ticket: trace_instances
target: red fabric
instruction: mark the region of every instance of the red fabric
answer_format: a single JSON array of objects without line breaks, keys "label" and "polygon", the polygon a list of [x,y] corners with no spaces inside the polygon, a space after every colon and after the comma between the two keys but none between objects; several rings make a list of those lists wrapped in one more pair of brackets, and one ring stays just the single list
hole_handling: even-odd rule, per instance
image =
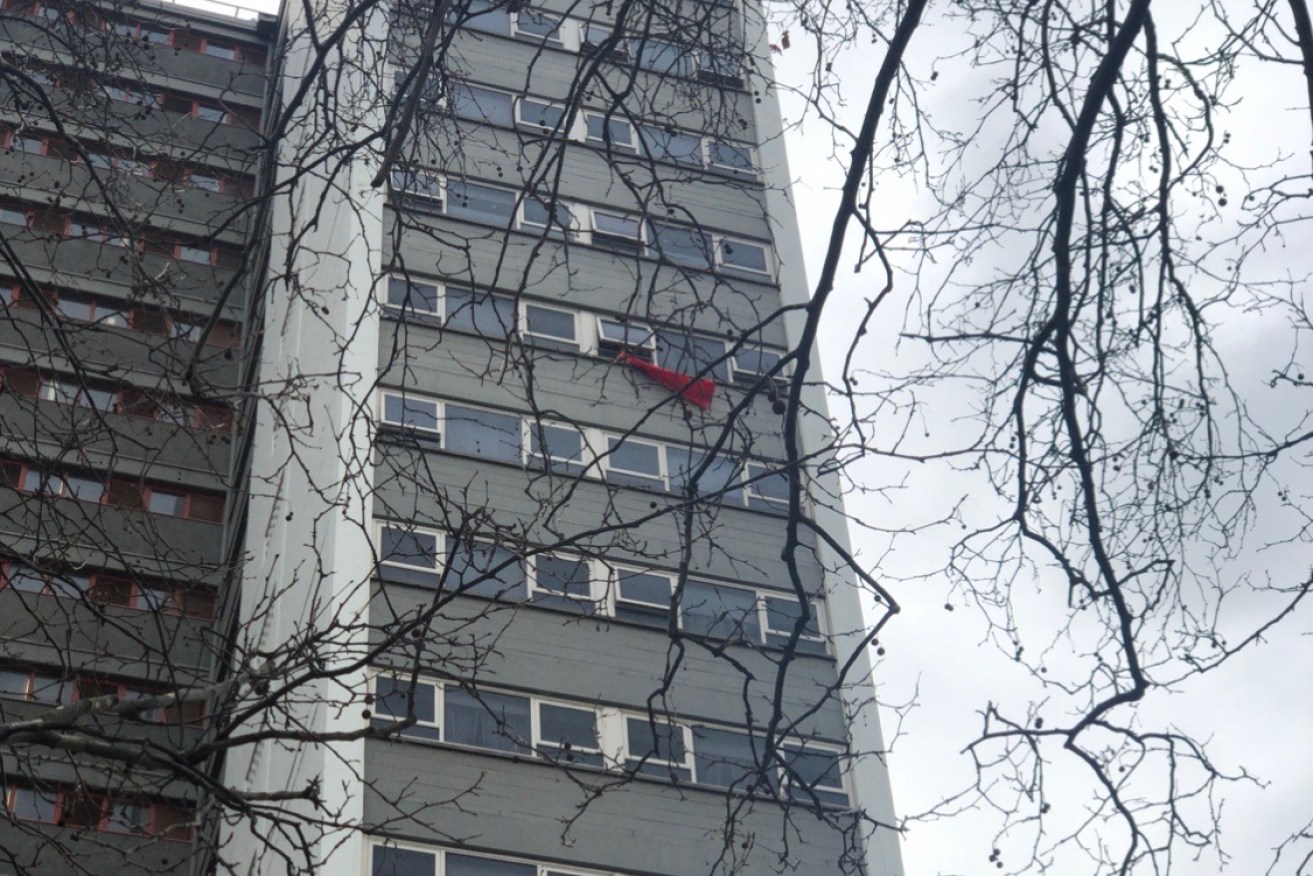
[{"label": "red fabric", "polygon": [[676,393],[679,397],[703,410],[709,409],[714,398],[715,386],[713,381],[705,378],[695,379],[681,373],[664,368],[621,351],[617,357],[616,361],[630,366],[654,380],[658,384]]}]

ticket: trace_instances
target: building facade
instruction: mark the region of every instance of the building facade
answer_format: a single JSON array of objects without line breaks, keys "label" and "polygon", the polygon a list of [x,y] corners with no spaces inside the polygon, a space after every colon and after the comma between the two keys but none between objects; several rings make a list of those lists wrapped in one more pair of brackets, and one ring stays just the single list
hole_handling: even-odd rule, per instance
[{"label": "building facade", "polygon": [[679,4],[461,3],[287,6],[276,17],[240,18],[175,9],[6,6],[4,22],[16,73],[6,76],[5,264],[14,284],[4,321],[6,554],[5,721],[86,710],[99,738],[152,740],[151,758],[126,769],[123,751],[17,745],[5,751],[9,848],[17,872],[102,872],[115,854],[150,872],[369,873],[379,876],[557,876],[900,872],[861,596],[848,560],[842,505],[817,373],[795,382],[808,298],[764,23],[755,7],[708,0]]}]

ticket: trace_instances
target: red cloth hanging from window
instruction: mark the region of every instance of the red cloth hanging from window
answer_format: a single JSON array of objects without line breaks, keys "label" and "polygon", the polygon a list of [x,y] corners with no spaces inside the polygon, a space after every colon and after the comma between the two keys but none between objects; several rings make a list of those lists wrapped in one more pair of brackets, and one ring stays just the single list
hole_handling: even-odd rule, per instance
[{"label": "red cloth hanging from window", "polygon": [[617,363],[626,364],[647,376],[660,385],[676,393],[679,397],[703,410],[709,409],[714,398],[715,385],[712,380],[705,378],[696,379],[675,371],[661,367],[622,351],[616,357]]}]

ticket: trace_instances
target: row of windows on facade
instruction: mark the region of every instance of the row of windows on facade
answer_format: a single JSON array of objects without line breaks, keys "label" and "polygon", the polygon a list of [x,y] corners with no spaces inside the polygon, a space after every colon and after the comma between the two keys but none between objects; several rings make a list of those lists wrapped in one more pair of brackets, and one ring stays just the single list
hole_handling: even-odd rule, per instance
[{"label": "row of windows on facade", "polygon": [[79,25],[83,31],[88,23],[122,39],[147,45],[197,53],[222,60],[235,61],[258,66],[266,64],[267,52],[263,46],[197,33],[188,27],[171,27],[161,22],[148,22],[112,14],[105,8],[95,8],[84,2],[40,2],[36,0],[4,0],[0,7],[10,14],[37,17],[51,21],[66,20]]},{"label": "row of windows on facade", "polygon": [[126,103],[138,108],[141,114],[157,109],[164,112],[214,123],[241,127],[254,131],[260,128],[261,114],[259,109],[206,98],[199,98],[186,93],[144,86],[141,82],[113,80],[102,81],[85,71],[24,61],[23,73],[33,82],[45,88],[62,88],[78,96],[94,95],[112,102]]},{"label": "row of windows on facade", "polygon": [[564,476],[602,479],[611,484],[681,494],[691,487],[695,495],[708,501],[779,513],[788,511],[789,481],[777,464],[753,461],[736,454],[715,454],[693,448],[560,423],[544,422],[536,418],[447,402],[407,392],[385,391],[380,393],[381,423],[405,429],[408,437],[423,447],[445,452],[522,465]]},{"label": "row of windows on facade", "polygon": [[222,404],[189,402],[165,393],[148,392],[139,388],[73,380],[20,368],[0,366],[0,388],[25,398],[44,400],[106,413],[124,414],[190,428],[229,431],[233,426],[232,409]]},{"label": "row of windows on facade", "polygon": [[100,144],[83,144],[81,153],[68,142],[52,135],[0,128],[0,147],[16,153],[57,158],[70,162],[85,163],[102,172],[126,175],[147,180],[157,180],[176,187],[228,194],[249,198],[254,195],[254,180],[251,176],[219,171],[210,168],[156,156],[147,157],[135,152],[130,153]]},{"label": "row of windows on facade", "polygon": [[402,737],[469,746],[483,750],[541,757],[562,764],[593,767],[720,788],[838,806],[850,804],[843,780],[843,751],[837,746],[796,739],[781,741],[770,763],[766,764],[764,739],[746,732],[707,724],[653,718],[647,714],[485,690],[474,693],[454,684],[381,675],[375,680],[375,726],[381,729],[395,728]]},{"label": "row of windows on facade", "polygon": [[157,579],[88,570],[84,568],[44,571],[16,561],[0,563],[0,587],[19,593],[40,597],[49,596],[90,603],[99,608],[111,607],[181,616],[201,620],[214,618],[218,596],[212,587],[196,584],[183,584]]},{"label": "row of windows on facade", "polygon": [[[663,21],[649,20],[650,33],[619,33],[611,24],[520,7],[516,4],[486,0],[466,0],[451,4],[447,22],[468,29],[504,37],[512,37],[573,53],[588,54],[604,53],[608,60],[659,75],[692,78],[717,87],[743,87],[742,63],[743,47],[737,36],[738,22],[731,5],[714,3],[687,21],[668,15]],[[394,24],[404,32],[423,31],[433,9],[415,0],[401,0],[395,5]],[[703,42],[696,46],[679,41],[693,23]]]},{"label": "row of windows on facade", "polygon": [[524,555],[505,545],[476,540],[457,541],[436,530],[386,523],[379,526],[379,575],[383,581],[516,602],[615,619],[660,630],[668,630],[673,619],[681,633],[715,640],[775,648],[786,647],[796,633],[796,653],[826,655],[828,640],[820,621],[820,603],[809,604],[806,619],[797,598],[773,591],[688,577],[680,588],[678,574],[559,552]]},{"label": "row of windows on facade", "polygon": [[[451,114],[458,118],[508,128],[518,128],[604,148],[613,160],[618,153],[705,170],[726,171],[736,176],[757,177],[752,148],[747,144],[679,129],[672,126],[636,123],[628,112],[617,108],[609,111],[583,110],[570,123],[565,105],[542,99],[464,83],[449,85]],[[440,94],[425,102],[439,109],[447,104]],[[399,87],[403,85],[408,74],[397,71],[395,78]]]},{"label": "row of windows on facade", "polygon": [[131,250],[140,255],[150,255],[173,259],[178,261],[230,270],[238,268],[242,264],[243,252],[238,246],[210,242],[152,231],[148,232],[126,231],[114,228],[102,217],[86,216],[52,208],[37,208],[24,203],[0,202],[0,223],[27,229],[42,235],[61,237],[66,240],[79,240]]},{"label": "row of windows on facade", "polygon": [[15,283],[8,287],[7,303],[18,309],[31,312],[51,311],[63,320],[115,328],[128,328],[153,335],[199,343],[203,335],[207,344],[226,349],[233,349],[239,346],[241,338],[240,327],[236,322],[218,321],[207,336],[204,331],[209,318],[143,305],[134,305],[127,302],[57,287],[42,287],[38,293],[42,299],[39,303],[30,291]]},{"label": "row of windows on facade", "polygon": [[642,322],[600,315],[574,308],[515,298],[444,283],[392,276],[387,281],[385,304],[409,318],[432,318],[450,329],[496,338],[517,337],[536,346],[611,359],[622,353],[682,374],[709,377],[721,382],[752,386],[777,370],[781,354],[746,340],[740,343],[678,328],[654,327]]},{"label": "row of windows on facade", "polygon": [[721,232],[647,219],[642,216],[480,183],[471,182],[413,168],[394,170],[390,181],[394,192],[404,196],[408,206],[456,218],[592,246],[609,252],[662,259],[683,268],[714,271],[728,276],[769,282],[774,276],[773,252],[768,244],[733,237]]},{"label": "row of windows on facade", "polygon": [[93,503],[210,523],[222,523],[226,498],[222,494],[190,489],[173,483],[167,484],[88,472],[57,471],[40,464],[9,459],[0,459],[0,484],[22,492],[50,498],[67,498]]},{"label": "row of windows on facade", "polygon": [[[89,675],[62,676],[49,671],[13,665],[0,665],[0,717],[5,711],[3,700],[31,703],[53,707],[74,703],[98,697],[114,697],[126,702],[157,697],[167,692],[165,688],[154,688],[145,684]],[[176,724],[195,724],[205,717],[205,703],[198,701],[189,701],[177,705],[143,710],[136,719],[153,723]],[[9,718],[14,721],[18,716],[12,713]]]},{"label": "row of windows on facade", "polygon": [[533,863],[519,859],[453,852],[440,849],[393,845],[374,845],[371,850],[370,876],[624,876],[609,871],[605,873],[594,870],[582,870],[571,867]]},{"label": "row of windows on facade", "polygon": [[5,790],[5,803],[8,814],[18,820],[107,833],[154,837],[177,842],[191,842],[194,833],[192,813],[183,807],[167,803],[119,797],[78,787],[54,787],[36,788],[10,784]]}]

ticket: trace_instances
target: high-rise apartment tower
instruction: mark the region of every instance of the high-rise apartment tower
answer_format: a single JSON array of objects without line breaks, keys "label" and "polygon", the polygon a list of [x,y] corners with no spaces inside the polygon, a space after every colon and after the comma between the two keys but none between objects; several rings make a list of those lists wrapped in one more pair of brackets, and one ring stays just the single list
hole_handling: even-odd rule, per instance
[{"label": "high-rise apartment tower", "polygon": [[0,873],[370,874],[377,876],[646,876],[901,873],[858,576],[849,558],[839,482],[807,319],[807,286],[762,12],[754,1],[286,3],[276,16],[162,5],[8,0],[0,14],[0,267],[7,290],[0,321],[3,588],[0,592],[0,723],[7,819],[0,823]]}]

